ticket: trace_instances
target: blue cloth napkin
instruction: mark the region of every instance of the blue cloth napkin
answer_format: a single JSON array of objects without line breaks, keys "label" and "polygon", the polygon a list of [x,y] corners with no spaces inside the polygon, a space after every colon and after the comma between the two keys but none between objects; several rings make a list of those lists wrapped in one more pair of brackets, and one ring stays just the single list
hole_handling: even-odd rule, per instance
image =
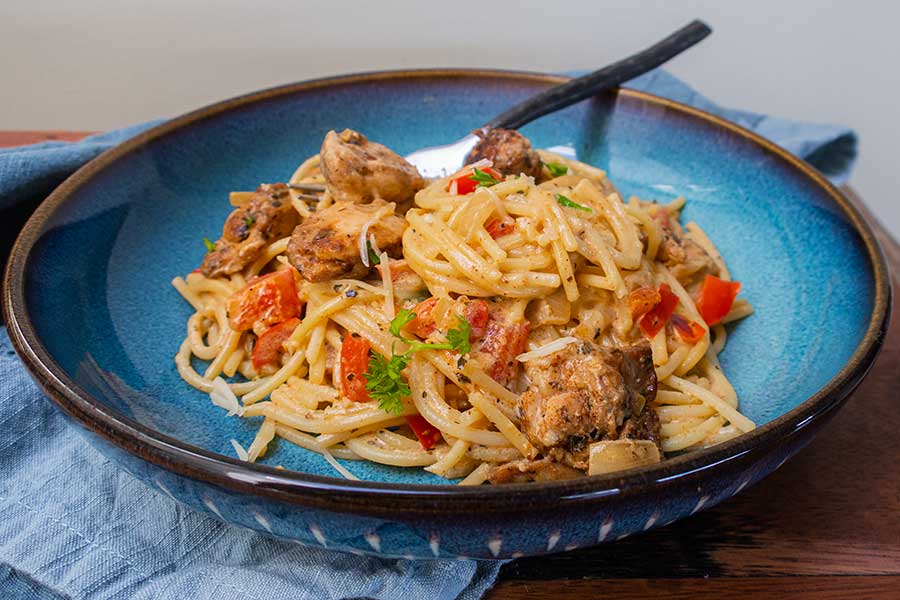
[{"label": "blue cloth napkin", "polygon": [[[112,598],[247,598],[256,600],[350,598],[480,598],[495,580],[501,564],[495,562],[386,560],[304,547],[231,526],[177,504],[133,479],[89,446],[33,384],[11,348],[5,330],[0,330],[0,515],[0,597],[5,599]],[[806,159],[839,184],[847,179],[855,159],[856,137],[850,129],[829,125],[814,125],[721,108],[662,70],[632,80],[629,86],[688,103],[740,123]],[[149,123],[94,136],[77,143],[51,142],[20,148],[0,149],[0,210],[14,210],[41,200],[73,170],[106,149],[155,124]]]}]

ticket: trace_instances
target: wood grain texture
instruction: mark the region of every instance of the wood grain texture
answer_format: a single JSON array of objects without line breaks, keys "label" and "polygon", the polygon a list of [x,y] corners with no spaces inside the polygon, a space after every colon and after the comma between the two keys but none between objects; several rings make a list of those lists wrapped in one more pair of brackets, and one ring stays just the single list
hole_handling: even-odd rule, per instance
[{"label": "wood grain texture", "polygon": [[93,133],[94,132],[52,131],[0,131],[0,147],[8,147],[25,145],[49,141],[77,141]]},{"label": "wood grain texture", "polygon": [[[565,597],[633,599],[664,597],[679,599],[774,597],[780,600],[820,598],[900,598],[900,369],[900,318],[895,294],[893,319],[884,348],[866,379],[845,406],[807,448],[762,482],[716,507],[668,527],[603,546],[545,557],[520,559],[503,567],[499,583],[486,597],[495,600],[527,597],[534,600]],[[0,147],[51,140],[75,140],[89,134],[77,132],[0,132]],[[849,190],[845,190],[873,223],[893,271],[896,295],[900,270],[900,248],[866,210],[863,203]]]},{"label": "wood grain texture", "polygon": [[715,579],[616,579],[525,581],[505,583],[489,598],[526,598],[530,600],[547,600],[565,597],[588,598],[603,598],[613,600],[636,600],[648,598],[664,598],[670,600],[743,600],[750,598],[776,598],[780,600],[860,600],[870,598],[900,598],[900,576],[859,577],[845,576],[795,577],[766,577]]},{"label": "wood grain texture", "polygon": [[545,557],[521,559],[505,566],[489,599],[583,597],[628,598],[715,598],[719,600],[756,596],[780,598],[900,598],[900,317],[896,293],[900,286],[900,246],[884,231],[851,190],[845,190],[872,222],[893,271],[894,315],[884,347],[868,376],[838,414],[803,451],[762,482],[718,506],[663,529],[599,547]]}]

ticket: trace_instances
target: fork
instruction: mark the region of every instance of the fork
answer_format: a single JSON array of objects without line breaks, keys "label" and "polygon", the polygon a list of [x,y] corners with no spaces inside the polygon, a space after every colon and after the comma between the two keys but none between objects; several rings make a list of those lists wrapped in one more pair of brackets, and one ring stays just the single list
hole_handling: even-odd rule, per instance
[{"label": "fork", "polygon": [[562,109],[605,90],[611,89],[659,66],[696,44],[712,33],[712,29],[700,20],[695,20],[662,40],[642,51],[588,74],[550,88],[515,105],[466,136],[450,144],[419,149],[405,157],[425,177],[440,177],[456,171],[463,166],[463,160],[481,138],[492,129],[516,129],[542,116]]}]

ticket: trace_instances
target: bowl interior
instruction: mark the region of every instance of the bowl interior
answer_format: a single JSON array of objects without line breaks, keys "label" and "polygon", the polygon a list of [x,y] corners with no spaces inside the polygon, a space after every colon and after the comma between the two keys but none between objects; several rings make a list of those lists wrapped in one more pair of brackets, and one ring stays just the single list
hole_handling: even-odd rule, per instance
[{"label": "bowl interior", "polygon": [[[354,128],[404,154],[419,147],[452,141],[517,101],[548,85],[541,78],[506,76],[398,77],[352,80],[311,89],[290,89],[201,118],[129,153],[82,183],[48,220],[27,263],[26,303],[37,334],[60,367],[100,402],[157,431],[211,451],[233,456],[231,437],[248,446],[259,423],[231,418],[179,378],[173,362],[190,310],[169,282],[198,266],[204,254],[203,237],[217,238],[229,209],[228,191],[254,189],[261,182],[285,181],[302,160],[316,152],[328,129]],[[537,147],[572,146],[582,160],[606,169],[623,195],[667,201],[683,194],[688,202],[683,218],[699,223],[718,247],[757,313],[729,329],[729,340],[721,362],[739,394],[741,410],[759,425],[779,417],[813,394],[839,371],[863,338],[874,304],[873,273],[860,237],[824,189],[775,155],[733,131],[638,94],[626,92],[586,102],[544,118],[522,130]],[[262,462],[329,477],[335,473],[320,456],[281,441]],[[346,465],[363,479],[403,483],[445,483],[424,471],[353,462]]]}]

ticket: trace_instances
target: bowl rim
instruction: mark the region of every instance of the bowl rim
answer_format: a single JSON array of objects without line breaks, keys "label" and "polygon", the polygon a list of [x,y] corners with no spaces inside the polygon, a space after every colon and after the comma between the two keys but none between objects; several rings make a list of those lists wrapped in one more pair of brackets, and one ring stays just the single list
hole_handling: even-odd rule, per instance
[{"label": "bowl rim", "polygon": [[789,412],[723,444],[677,456],[651,466],[611,474],[564,481],[471,487],[441,484],[406,484],[350,480],[277,469],[263,464],[248,463],[174,439],[102,404],[72,380],[47,351],[33,326],[25,300],[26,269],[34,246],[49,219],[83,184],[121,158],[170,133],[231,110],[270,99],[325,87],[395,79],[495,79],[552,85],[567,81],[568,76],[502,69],[439,69],[386,70],[321,78],[272,87],[211,104],[155,126],[110,149],[80,168],[63,182],[39,205],[20,233],[14,245],[4,273],[2,307],[13,346],[34,379],[63,411],[104,439],[138,457],[174,473],[239,492],[282,500],[292,504],[323,507],[333,511],[406,513],[423,511],[457,513],[463,507],[477,507],[482,511],[508,511],[511,506],[535,507],[629,495],[703,473],[773,444],[777,444],[839,407],[868,371],[880,349],[890,320],[891,283],[886,259],[871,228],[855,205],[811,165],[753,132],[711,113],[645,92],[622,88],[614,93],[695,118],[751,142],[825,192],[862,239],[874,277],[874,305],[865,334],[849,360],[831,380]]}]

